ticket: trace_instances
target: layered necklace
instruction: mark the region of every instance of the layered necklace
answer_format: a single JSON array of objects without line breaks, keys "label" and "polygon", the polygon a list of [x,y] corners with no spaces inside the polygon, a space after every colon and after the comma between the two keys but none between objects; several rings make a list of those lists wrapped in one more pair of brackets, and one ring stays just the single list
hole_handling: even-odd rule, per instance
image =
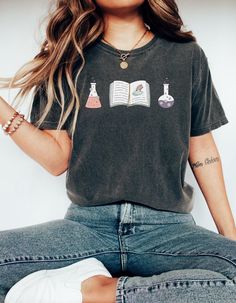
[{"label": "layered necklace", "polygon": [[122,69],[126,69],[128,66],[128,62],[126,60],[130,54],[131,52],[135,47],[143,38],[148,31],[150,31],[150,26],[146,24],[145,25],[147,28],[138,41],[128,52],[124,53],[120,52],[117,48],[105,39],[103,37],[102,40],[104,41],[114,48],[119,54],[119,59],[121,60],[120,65],[120,66]]}]

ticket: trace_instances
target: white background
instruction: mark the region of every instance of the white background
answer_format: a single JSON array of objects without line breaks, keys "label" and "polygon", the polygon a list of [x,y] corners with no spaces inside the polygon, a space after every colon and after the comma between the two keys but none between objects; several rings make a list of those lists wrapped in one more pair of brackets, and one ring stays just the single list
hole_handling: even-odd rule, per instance
[{"label": "white background", "polygon": [[[236,2],[232,0],[203,0],[178,0],[180,13],[187,28],[192,30],[207,56],[215,85],[230,123],[218,129],[213,132],[223,162],[224,174],[227,191],[234,217],[236,217],[236,207],[234,199],[236,195],[235,157],[236,151],[235,131],[236,127],[236,101],[235,97],[236,77],[236,61],[235,57],[236,51]],[[39,223],[63,217],[70,201],[66,195],[65,186],[65,179],[66,173],[57,177],[51,175],[22,151],[13,141],[0,130],[0,230],[10,229]],[[44,0],[37,1],[27,0],[0,0],[0,34],[1,38],[0,57],[0,76],[12,76],[26,61],[31,60],[37,52],[42,34],[39,30],[39,23],[47,13],[48,1]],[[202,194],[188,164],[186,176],[186,182],[190,183],[195,188],[193,216],[198,224],[212,230],[217,231],[214,223]],[[14,91],[9,95],[7,91],[1,90],[0,95],[9,101],[13,99]],[[21,111],[28,113],[27,101]]]}]

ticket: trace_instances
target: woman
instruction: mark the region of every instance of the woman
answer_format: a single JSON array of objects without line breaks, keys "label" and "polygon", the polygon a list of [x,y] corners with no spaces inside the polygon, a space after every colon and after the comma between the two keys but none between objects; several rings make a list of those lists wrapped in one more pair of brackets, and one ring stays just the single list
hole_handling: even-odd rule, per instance
[{"label": "woman", "polygon": [[[67,170],[66,187],[71,203],[64,219],[1,232],[0,303],[27,302],[136,302],[236,302],[236,228],[225,190],[220,159],[211,131],[228,122],[212,81],[206,55],[191,33],[180,30],[183,24],[174,1],[141,0],[119,1],[98,0],[94,1],[60,0],[51,16],[47,29],[46,38],[38,55],[11,79],[5,79],[5,86],[20,87],[22,97],[32,88],[36,88],[29,122],[4,100],[0,98],[0,119],[3,129],[22,150],[39,163],[49,172],[56,176]],[[188,159],[218,228],[219,234],[197,225],[191,214],[193,188],[183,180]]]}]

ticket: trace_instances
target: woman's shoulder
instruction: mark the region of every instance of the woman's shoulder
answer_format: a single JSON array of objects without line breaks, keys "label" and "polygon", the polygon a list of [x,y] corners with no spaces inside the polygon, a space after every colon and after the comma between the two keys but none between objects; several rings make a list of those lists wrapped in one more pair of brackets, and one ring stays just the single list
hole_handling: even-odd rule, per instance
[{"label": "woman's shoulder", "polygon": [[182,56],[185,56],[186,58],[190,58],[191,56],[192,62],[201,62],[202,58],[206,58],[205,52],[204,51],[200,43],[196,40],[197,41],[181,42],[175,42],[177,41],[169,42],[173,44],[173,48],[174,48],[173,52],[178,53]]},{"label": "woman's shoulder", "polygon": [[163,37],[161,37],[159,36],[157,40],[158,42],[158,39],[164,44],[166,45],[170,45],[175,48],[184,51],[189,51],[199,52],[197,53],[201,52],[202,48],[198,41],[197,40],[193,41],[185,41],[187,42],[173,40]]}]

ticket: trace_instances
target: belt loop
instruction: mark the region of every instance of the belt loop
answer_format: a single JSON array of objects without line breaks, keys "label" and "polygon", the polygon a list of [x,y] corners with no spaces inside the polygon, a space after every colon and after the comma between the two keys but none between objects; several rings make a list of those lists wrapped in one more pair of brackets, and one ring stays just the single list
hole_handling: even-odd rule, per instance
[{"label": "belt loop", "polygon": [[125,200],[123,204],[122,202],[121,213],[121,221],[119,222],[124,223],[132,223],[132,211],[133,207],[132,203],[126,201]]}]

